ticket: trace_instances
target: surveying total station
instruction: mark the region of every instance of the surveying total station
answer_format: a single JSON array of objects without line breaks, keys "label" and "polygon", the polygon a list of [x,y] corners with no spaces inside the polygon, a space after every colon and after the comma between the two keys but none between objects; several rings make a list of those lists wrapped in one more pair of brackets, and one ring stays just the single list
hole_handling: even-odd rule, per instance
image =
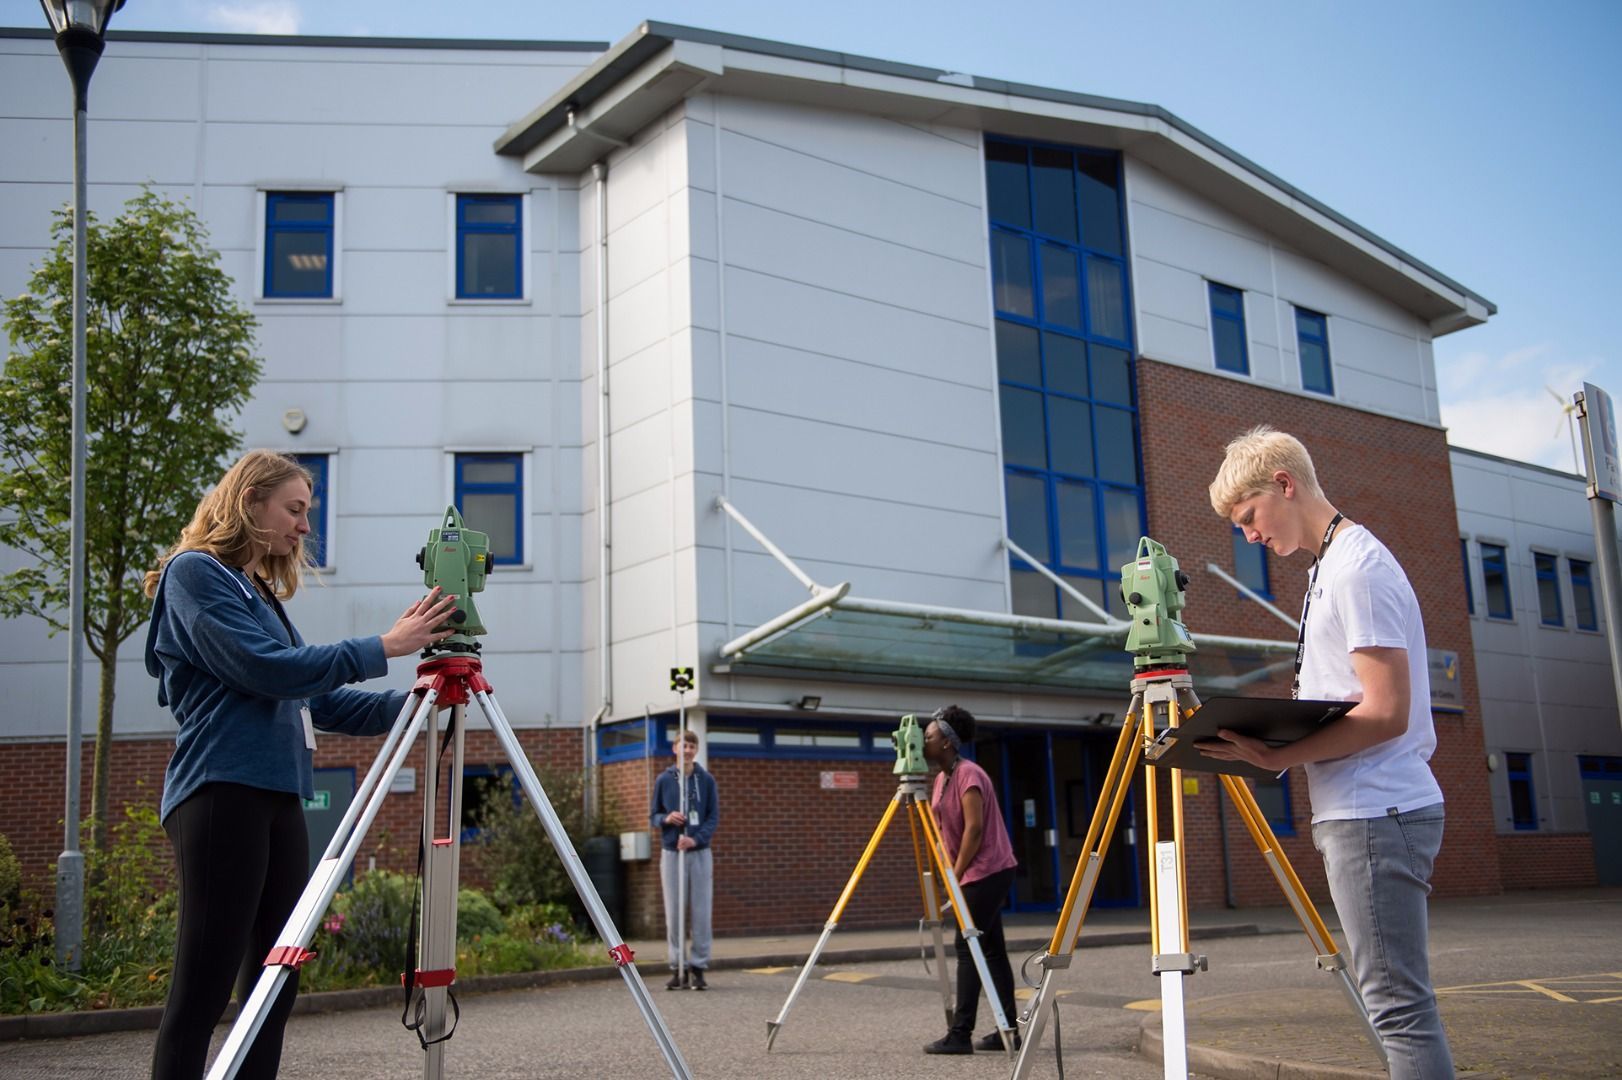
[{"label": "surveying total station", "polygon": [[775,1020],[767,1022],[767,1048],[769,1052],[878,847],[899,808],[906,809],[924,913],[919,926],[932,932],[942,999],[947,1025],[953,1022],[954,1004],[948,975],[937,880],[944,889],[959,928],[966,941],[1007,1054],[1014,1049],[1014,1031],[1006,1010],[1013,1005],[999,1000],[976,928],[945,848],[929,799],[929,770],[923,754],[923,729],[916,715],[906,715],[890,737],[897,753],[893,772],[898,778],[898,787],[856,865],[816,943]]},{"label": "surveying total station", "polygon": [[[1160,977],[1164,1076],[1170,1078],[1188,1075],[1183,978],[1207,968],[1207,957],[1191,952],[1187,913],[1182,770],[1170,768],[1171,839],[1162,841],[1156,764],[1144,755],[1156,741],[1156,723],[1175,729],[1199,709],[1186,659],[1196,646],[1178,616],[1185,605],[1188,577],[1161,544],[1142,536],[1134,560],[1122,566],[1120,594],[1132,623],[1124,648],[1134,656],[1131,701],[1054,933],[1039,961],[1041,977],[1019,1021],[1024,1037],[1012,1074],[1014,1080],[1029,1077],[1048,1017],[1057,1010],[1053,973],[1069,967],[1106,852],[1124,806],[1136,766],[1143,757],[1147,828],[1152,844],[1148,867],[1152,973]],[[1332,938],[1288,860],[1249,787],[1237,776],[1220,773],[1219,779],[1307,935],[1321,969],[1336,976],[1383,1063],[1386,1053]]]},{"label": "surveying total station", "polygon": [[[411,693],[264,964],[264,969],[208,1073],[208,1080],[234,1078],[289,974],[314,957],[309,944],[419,735],[426,732],[423,823],[419,856],[421,936],[416,942],[416,908],[407,946],[415,941],[415,961],[402,976],[405,998],[402,1021],[424,1046],[424,1080],[440,1080],[444,1073],[444,1044],[453,1034],[460,1011],[454,996],[464,737],[468,701],[476,702],[499,742],[597,932],[605,944],[673,1077],[690,1080],[691,1073],[615,926],[482,671],[477,637],[487,634],[472,597],[483,589],[491,563],[488,535],[465,527],[457,508],[450,505],[417,558],[426,584],[458,598],[448,622],[457,632],[424,650]],[[449,747],[452,764],[443,782],[447,790],[447,817],[438,820],[439,765]],[[438,710],[450,707],[450,720],[441,736]]]}]

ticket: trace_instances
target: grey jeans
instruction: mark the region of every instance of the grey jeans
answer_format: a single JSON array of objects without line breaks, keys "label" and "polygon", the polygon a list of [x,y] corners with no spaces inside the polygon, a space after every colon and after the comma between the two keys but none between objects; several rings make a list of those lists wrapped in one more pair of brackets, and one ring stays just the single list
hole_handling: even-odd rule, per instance
[{"label": "grey jeans", "polygon": [[[711,849],[707,847],[688,851],[685,856],[685,874],[689,905],[686,928],[691,941],[686,966],[703,970],[709,968],[711,949],[711,929],[713,898],[713,866]],[[673,970],[679,966],[681,946],[678,936],[678,852],[662,848],[660,865],[667,936],[668,965]]]},{"label": "grey jeans", "polygon": [[1456,1075],[1428,969],[1427,901],[1433,864],[1442,840],[1445,811],[1441,803],[1399,814],[1392,812],[1376,818],[1326,821],[1313,824],[1313,841],[1324,860],[1332,899],[1345,935],[1350,972],[1386,1049],[1392,1080],[1443,1080]]}]

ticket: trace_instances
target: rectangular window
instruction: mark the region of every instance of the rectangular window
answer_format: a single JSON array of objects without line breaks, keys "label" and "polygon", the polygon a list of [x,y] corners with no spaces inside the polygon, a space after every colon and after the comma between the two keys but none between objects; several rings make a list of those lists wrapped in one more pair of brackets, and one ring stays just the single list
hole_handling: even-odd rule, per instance
[{"label": "rectangular window", "polygon": [[263,295],[267,298],[330,298],[334,295],[333,282],[335,215],[334,193],[266,192]]},{"label": "rectangular window", "polygon": [[318,567],[328,567],[329,507],[327,495],[328,487],[329,454],[296,454],[295,459],[311,473],[313,480],[313,491],[309,514],[310,533],[305,537],[304,546],[311,565]]},{"label": "rectangular window", "polygon": [[1475,609],[1471,576],[1468,540],[1461,537],[1461,558],[1464,576],[1464,582],[1467,604],[1467,610],[1470,615],[1475,615]]},{"label": "rectangular window", "polygon": [[1572,586],[1575,618],[1577,628],[1585,630],[1598,630],[1597,611],[1590,562],[1568,558]]},{"label": "rectangular window", "polygon": [[1538,591],[1540,615],[1543,625],[1563,626],[1564,622],[1559,583],[1557,556],[1539,552],[1533,552],[1534,568]]},{"label": "rectangular window", "polygon": [[615,761],[634,760],[655,756],[649,741],[650,725],[646,718],[632,721],[602,726],[598,730],[598,761],[604,763]]},{"label": "rectangular window", "polygon": [[480,834],[487,818],[498,813],[506,806],[519,806],[519,790],[511,766],[465,765],[463,771],[463,783],[461,817],[461,841],[468,842],[475,840]]},{"label": "rectangular window", "polygon": [[1237,579],[1261,596],[1271,599],[1270,584],[1266,559],[1266,547],[1262,544],[1252,544],[1246,541],[1243,531],[1236,527],[1232,529],[1233,555]]},{"label": "rectangular window", "polygon": [[1289,788],[1289,775],[1254,782],[1254,795],[1257,803],[1275,834],[1279,836],[1291,836],[1296,834]]},{"label": "rectangular window", "polygon": [[454,502],[468,527],[489,534],[493,565],[516,565],[523,561],[523,455],[516,453],[460,453],[455,456]]},{"label": "rectangular window", "polygon": [[1248,374],[1247,335],[1245,325],[1243,291],[1210,281],[1209,294],[1215,363],[1216,369],[1241,374]]},{"label": "rectangular window", "polygon": [[1483,573],[1485,598],[1488,615],[1493,618],[1513,619],[1512,603],[1505,548],[1501,545],[1484,543],[1479,544]]},{"label": "rectangular window", "polygon": [[1296,323],[1302,382],[1302,388],[1327,395],[1333,395],[1333,388],[1326,316],[1303,308],[1296,308]]},{"label": "rectangular window", "polygon": [[522,195],[457,195],[456,200],[456,297],[460,299],[520,299],[523,295],[522,253]]},{"label": "rectangular window", "polygon": [[1535,794],[1530,762],[1532,754],[1527,753],[1506,753],[1505,758],[1510,800],[1511,821],[1515,830],[1536,830],[1538,825]]}]

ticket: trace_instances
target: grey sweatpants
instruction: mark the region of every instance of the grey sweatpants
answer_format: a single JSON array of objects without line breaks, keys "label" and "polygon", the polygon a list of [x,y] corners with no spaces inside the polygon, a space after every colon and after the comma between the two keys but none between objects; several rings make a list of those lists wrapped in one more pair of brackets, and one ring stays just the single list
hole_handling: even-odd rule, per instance
[{"label": "grey sweatpants", "polygon": [[[713,900],[713,866],[711,849],[707,847],[685,852],[685,878],[688,896],[687,930],[691,944],[687,956],[686,966],[703,970],[709,968],[712,936],[711,931]],[[678,852],[662,849],[660,866],[667,937],[668,964],[673,971],[680,965],[682,943],[678,939]]]}]

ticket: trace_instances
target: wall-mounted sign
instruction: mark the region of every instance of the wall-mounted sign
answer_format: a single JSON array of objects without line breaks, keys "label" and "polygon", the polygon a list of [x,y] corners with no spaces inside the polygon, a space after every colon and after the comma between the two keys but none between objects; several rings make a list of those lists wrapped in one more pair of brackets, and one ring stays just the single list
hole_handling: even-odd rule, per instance
[{"label": "wall-mounted sign", "polygon": [[1459,653],[1452,651],[1431,648],[1428,652],[1431,707],[1433,711],[1460,713],[1465,712],[1459,666]]},{"label": "wall-mounted sign", "polygon": [[824,790],[857,790],[859,786],[860,774],[854,771],[822,771],[820,775],[820,787]]}]

